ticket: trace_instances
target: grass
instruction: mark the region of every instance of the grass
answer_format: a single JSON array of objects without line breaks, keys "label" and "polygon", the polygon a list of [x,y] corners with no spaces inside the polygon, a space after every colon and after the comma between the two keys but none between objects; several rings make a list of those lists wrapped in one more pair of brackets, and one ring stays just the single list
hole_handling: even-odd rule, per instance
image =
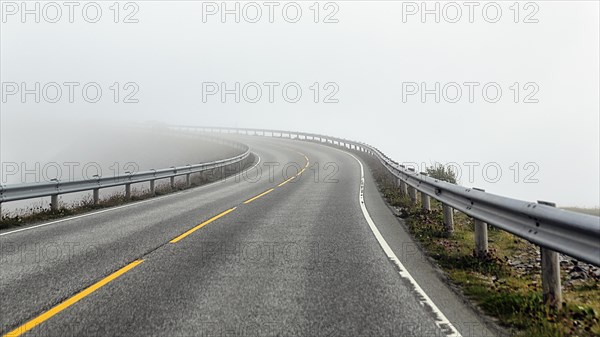
[{"label": "grass", "polygon": [[526,270],[515,269],[509,262],[522,256],[536,256],[537,247],[511,234],[492,227],[488,228],[489,248],[488,254],[482,257],[477,257],[474,251],[473,222],[467,215],[455,212],[454,217],[455,225],[453,234],[446,234],[440,204],[432,199],[432,211],[424,211],[418,206],[412,205],[409,199],[401,196],[389,174],[380,164],[368,156],[362,156],[371,169],[380,190],[389,204],[401,208],[401,214],[410,233],[417,240],[424,251],[431,256],[447,275],[450,281],[461,289],[462,293],[484,312],[488,315],[496,318],[501,325],[509,329],[515,336],[530,337],[555,336],[578,336],[585,337],[600,336],[600,282],[592,278],[567,282],[565,272],[563,271],[563,301],[561,309],[551,309],[543,305],[539,261]]},{"label": "grass", "polygon": [[33,224],[86,213],[100,209],[104,209],[171,193],[178,191],[203,185],[222,179],[235,174],[247,168],[254,163],[255,159],[253,154],[238,166],[234,165],[229,169],[207,171],[192,175],[189,188],[182,182],[177,182],[173,188],[167,183],[157,184],[155,190],[155,194],[151,194],[149,190],[136,189],[132,189],[131,198],[126,198],[124,194],[116,193],[101,198],[98,204],[94,204],[90,195],[84,199],[67,204],[61,204],[58,210],[52,210],[47,202],[41,202],[28,207],[4,213],[0,219],[0,229],[10,228]]}]

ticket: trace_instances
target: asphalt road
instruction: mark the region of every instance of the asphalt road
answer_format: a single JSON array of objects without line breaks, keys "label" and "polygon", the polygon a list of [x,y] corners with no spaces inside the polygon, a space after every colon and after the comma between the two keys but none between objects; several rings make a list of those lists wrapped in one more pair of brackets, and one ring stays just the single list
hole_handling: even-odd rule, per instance
[{"label": "asphalt road", "polygon": [[365,203],[361,202],[361,164],[357,158],[341,150],[302,141],[248,137],[243,139],[260,158],[260,162],[243,176],[170,195],[25,230],[0,232],[0,315],[2,333],[42,336],[449,336],[495,336],[482,322],[443,282],[415,245],[380,197],[367,167],[363,167]]}]

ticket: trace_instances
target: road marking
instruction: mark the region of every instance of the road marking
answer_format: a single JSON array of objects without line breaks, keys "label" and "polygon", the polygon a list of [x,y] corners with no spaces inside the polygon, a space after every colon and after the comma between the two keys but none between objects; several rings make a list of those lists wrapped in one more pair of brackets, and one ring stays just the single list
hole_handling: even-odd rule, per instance
[{"label": "road marking", "polygon": [[[122,268],[110,275],[49,310],[4,335],[4,337],[17,337],[30,330],[56,315],[102,287],[145,261],[140,259],[133,262]],[[141,201],[108,209],[50,222],[16,230],[0,234],[1,236],[28,230],[66,221],[72,220],[136,205],[143,203],[157,200],[185,192],[183,191],[164,196]],[[170,243],[177,243],[197,230],[230,213],[236,209],[236,206],[223,212],[200,224],[171,240]],[[273,191],[274,187],[244,202],[245,205]],[[304,156],[307,161],[305,167],[297,175],[301,175],[309,165],[308,157]],[[279,188],[296,177],[294,176],[278,185]],[[242,172],[222,180],[225,181],[242,173]],[[257,166],[261,161],[260,156],[258,161],[251,169]],[[221,181],[217,181],[210,184],[199,187],[205,187]]]},{"label": "road marking", "polygon": [[[140,264],[144,261],[140,259],[133,262],[122,268],[110,275],[49,310],[4,335],[4,337],[17,337],[41,324],[52,317],[71,306]],[[59,223],[98,214],[157,200],[186,192],[185,190],[180,192],[171,194],[156,198],[141,201],[108,209],[54,221],[11,231],[10,232],[0,233],[1,236]],[[236,207],[223,212],[200,224],[171,240],[170,243],[177,243],[197,230],[230,213],[236,209]],[[244,202],[245,205],[273,191],[274,187]],[[200,186],[199,188],[210,186],[218,182],[226,181],[244,172],[240,172],[223,180],[217,181],[207,185]],[[309,159],[305,154],[304,156],[307,162],[304,168],[298,174],[302,174],[309,165]],[[279,188],[295,178],[295,176],[291,177],[278,185]],[[249,170],[259,165],[261,159],[258,155],[258,161],[255,165],[248,169]]]},{"label": "road marking", "polygon": [[278,185],[278,187],[280,187],[284,185],[295,178],[295,176],[292,176],[292,177],[283,182]]},{"label": "road marking", "polygon": [[4,335],[4,337],[16,337],[30,330],[79,301],[130,270],[143,262],[143,260],[136,260],[96,283],[80,292],[74,296],[59,304],[42,314]]},{"label": "road marking", "polygon": [[434,315],[435,323],[446,336],[457,337],[461,337],[461,335],[458,331],[429,297],[399,260],[379,231],[366,208],[364,200],[365,181],[364,174],[364,169],[360,160],[352,154],[345,151],[342,151],[354,158],[360,164],[361,178],[359,197],[359,203],[363,214],[377,240],[389,259],[396,267],[401,277],[407,280],[412,286],[418,294],[418,301]]},{"label": "road marking", "polygon": [[171,240],[170,243],[176,243],[189,235],[197,230],[214,221],[228,214],[236,209],[236,207],[235,207],[223,212],[204,222],[187,231],[179,236]]},{"label": "road marking", "polygon": [[124,208],[130,207],[171,197],[203,189],[218,183],[222,183],[235,178],[252,169],[259,165],[262,159],[258,154],[254,153],[258,158],[257,163],[251,167],[243,171],[228,177],[222,180],[218,180],[211,183],[199,186],[189,189],[161,196],[155,197],[140,201],[130,203],[120,206],[113,207],[99,211],[87,213],[75,216],[57,220],[46,223],[31,226],[1,233],[0,236],[3,236],[47,226],[58,223],[65,222],[82,218],[113,211]]},{"label": "road marking", "polygon": [[275,189],[273,188],[270,189],[252,198],[245,201],[244,204],[248,204],[257,199],[273,191]]}]

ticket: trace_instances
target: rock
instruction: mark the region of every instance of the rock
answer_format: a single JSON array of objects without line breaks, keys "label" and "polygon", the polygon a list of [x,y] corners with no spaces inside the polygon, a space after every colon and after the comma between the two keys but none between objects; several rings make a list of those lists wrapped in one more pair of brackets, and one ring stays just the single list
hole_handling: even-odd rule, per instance
[{"label": "rock", "polygon": [[586,279],[588,278],[588,274],[585,270],[580,267],[576,265],[569,271],[569,277],[571,280],[582,279]]},{"label": "rock", "polygon": [[584,280],[588,278],[588,275],[584,272],[582,273],[573,273],[568,276],[572,279],[570,280],[575,280],[579,279]]}]

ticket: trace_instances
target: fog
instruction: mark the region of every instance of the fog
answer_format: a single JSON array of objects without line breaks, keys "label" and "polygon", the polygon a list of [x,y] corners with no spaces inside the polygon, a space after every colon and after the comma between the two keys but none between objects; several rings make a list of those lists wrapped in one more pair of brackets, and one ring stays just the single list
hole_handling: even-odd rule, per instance
[{"label": "fog", "polygon": [[[179,133],[173,133],[155,124],[143,125],[116,126],[108,123],[97,122],[91,123],[63,121],[59,122],[41,118],[37,124],[25,125],[8,120],[5,124],[12,126],[3,130],[3,136],[13,144],[17,140],[22,142],[21,147],[8,146],[3,150],[1,184],[35,183],[46,182],[56,179],[63,182],[100,177],[112,177],[156,169],[185,166],[229,158],[242,152],[228,145],[219,144],[217,138],[204,136],[190,136]],[[48,206],[49,198],[37,198],[8,203],[3,209],[10,211],[25,209],[31,205],[44,207]],[[60,203],[68,205],[91,198],[91,192],[62,194],[59,199]],[[123,186],[101,189],[100,197],[104,198],[123,193]],[[148,184],[138,184],[133,186],[134,192],[148,191]],[[29,134],[35,135],[36,141],[31,143],[27,139]],[[158,186],[169,184],[168,180],[158,181]],[[185,177],[177,177],[176,182],[183,181]]]},{"label": "fog", "polygon": [[[326,134],[370,143],[403,164],[423,166],[438,162],[458,167],[462,185],[482,188],[486,191],[525,200],[549,200],[561,206],[600,206],[599,2],[520,2],[516,8],[511,2],[478,3],[469,19],[469,8],[458,2],[463,14],[455,24],[456,12],[444,2],[429,2],[430,8],[440,4],[439,24],[433,13],[421,18],[419,3],[345,1],[325,3],[297,2],[282,15],[286,2],[279,2],[269,19],[269,8],[259,2],[263,15],[255,24],[255,9],[240,3],[239,24],[233,13],[221,18],[220,3],[139,1],[128,7],[121,2],[117,16],[111,2],[96,2],[103,12],[94,24],[80,13],[86,2],[75,8],[71,21],[66,6],[58,23],[53,8],[41,9],[39,24],[32,15],[21,16],[20,7],[3,7],[0,40],[0,77],[2,84],[0,162],[46,161],[69,157],[82,162],[91,160],[144,161],[144,166],[173,166],[166,161],[196,161],[189,147],[169,157],[170,146],[157,147],[157,141],[114,136],[113,127],[148,121],[194,125],[275,128]],[[39,104],[34,94],[20,95],[34,88],[39,81]],[[130,152],[114,151],[125,144],[135,144]],[[63,94],[58,98],[56,86],[47,84],[56,82]],[[240,83],[239,97],[230,92]],[[492,13],[498,7],[502,10],[500,17]],[[299,7],[303,11],[298,17],[293,12]],[[231,90],[224,97],[221,89]],[[228,2],[232,10],[237,2]],[[112,160],[111,153],[121,153]],[[93,94],[98,87],[102,95]]]},{"label": "fog", "polygon": [[[20,147],[8,146],[3,154],[4,172],[2,178],[4,184],[44,182],[56,178],[62,181],[69,181],[81,179],[90,179],[95,175],[107,177],[149,170],[190,165],[226,158],[239,154],[241,150],[236,150],[229,146],[217,144],[214,140],[175,134],[156,128],[144,128],[139,125],[132,125],[128,127],[120,127],[104,123],[56,122],[42,119],[43,123],[24,126],[17,123],[3,132],[7,140],[22,140],[24,144]],[[40,140],[29,143],[24,135],[33,134]]]}]

